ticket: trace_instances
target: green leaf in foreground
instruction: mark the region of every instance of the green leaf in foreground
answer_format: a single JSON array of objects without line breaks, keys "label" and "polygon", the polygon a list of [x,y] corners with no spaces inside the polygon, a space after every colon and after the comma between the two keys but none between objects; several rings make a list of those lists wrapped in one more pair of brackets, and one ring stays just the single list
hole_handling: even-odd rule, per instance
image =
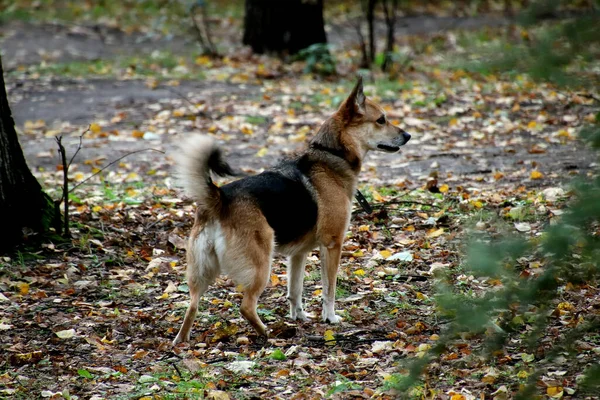
[{"label": "green leaf in foreground", "polygon": [[78,369],[78,375],[84,378],[91,379],[93,379],[93,375],[88,371],[85,369]]},{"label": "green leaf in foreground", "polygon": [[271,353],[270,357],[275,360],[281,361],[286,360],[286,356],[285,355],[281,350],[282,349],[276,349]]}]

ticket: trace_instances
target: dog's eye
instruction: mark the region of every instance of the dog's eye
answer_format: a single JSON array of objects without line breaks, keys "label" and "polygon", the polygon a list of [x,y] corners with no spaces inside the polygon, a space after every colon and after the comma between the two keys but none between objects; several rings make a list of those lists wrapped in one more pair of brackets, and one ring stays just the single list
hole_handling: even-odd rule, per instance
[{"label": "dog's eye", "polygon": [[377,119],[376,122],[381,125],[385,124],[386,120],[385,116],[383,115]]}]

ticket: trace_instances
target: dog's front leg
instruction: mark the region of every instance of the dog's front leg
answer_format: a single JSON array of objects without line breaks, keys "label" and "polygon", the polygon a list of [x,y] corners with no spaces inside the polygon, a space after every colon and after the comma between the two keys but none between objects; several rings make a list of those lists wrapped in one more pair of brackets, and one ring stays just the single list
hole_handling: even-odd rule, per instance
[{"label": "dog's front leg", "polygon": [[296,320],[308,321],[308,318],[303,309],[302,294],[306,260],[308,253],[302,253],[291,256],[289,261],[287,270],[288,280],[288,299],[290,303],[290,318]]},{"label": "dog's front leg", "polygon": [[323,321],[333,323],[339,323],[342,319],[335,314],[335,299],[337,272],[341,255],[341,242],[332,241],[329,245],[321,245],[320,249],[322,284],[322,294],[323,302],[322,317]]}]

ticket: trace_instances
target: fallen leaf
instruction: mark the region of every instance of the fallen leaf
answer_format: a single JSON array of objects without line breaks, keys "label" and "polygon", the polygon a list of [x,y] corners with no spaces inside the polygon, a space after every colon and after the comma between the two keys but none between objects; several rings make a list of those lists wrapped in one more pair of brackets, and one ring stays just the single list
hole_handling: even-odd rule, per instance
[{"label": "fallen leaf", "polygon": [[56,332],[55,331],[56,336],[62,339],[66,339],[73,338],[75,335],[75,329],[67,329],[69,330],[64,330]]},{"label": "fallen leaf", "polygon": [[531,172],[530,177],[531,179],[535,180],[543,178],[544,175],[540,172],[536,170],[535,170]]}]

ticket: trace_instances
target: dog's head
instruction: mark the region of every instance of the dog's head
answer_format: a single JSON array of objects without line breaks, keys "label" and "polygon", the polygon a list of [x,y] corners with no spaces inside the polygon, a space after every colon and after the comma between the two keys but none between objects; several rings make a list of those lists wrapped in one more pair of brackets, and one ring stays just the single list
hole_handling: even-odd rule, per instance
[{"label": "dog's head", "polygon": [[358,80],[353,90],[347,99],[341,105],[337,113],[346,128],[344,134],[348,135],[361,149],[365,153],[370,150],[375,150],[392,153],[399,151],[401,146],[407,143],[412,136],[400,128],[392,124],[387,118],[384,109],[376,103],[366,98],[363,92],[363,88],[362,77],[359,76]]}]

